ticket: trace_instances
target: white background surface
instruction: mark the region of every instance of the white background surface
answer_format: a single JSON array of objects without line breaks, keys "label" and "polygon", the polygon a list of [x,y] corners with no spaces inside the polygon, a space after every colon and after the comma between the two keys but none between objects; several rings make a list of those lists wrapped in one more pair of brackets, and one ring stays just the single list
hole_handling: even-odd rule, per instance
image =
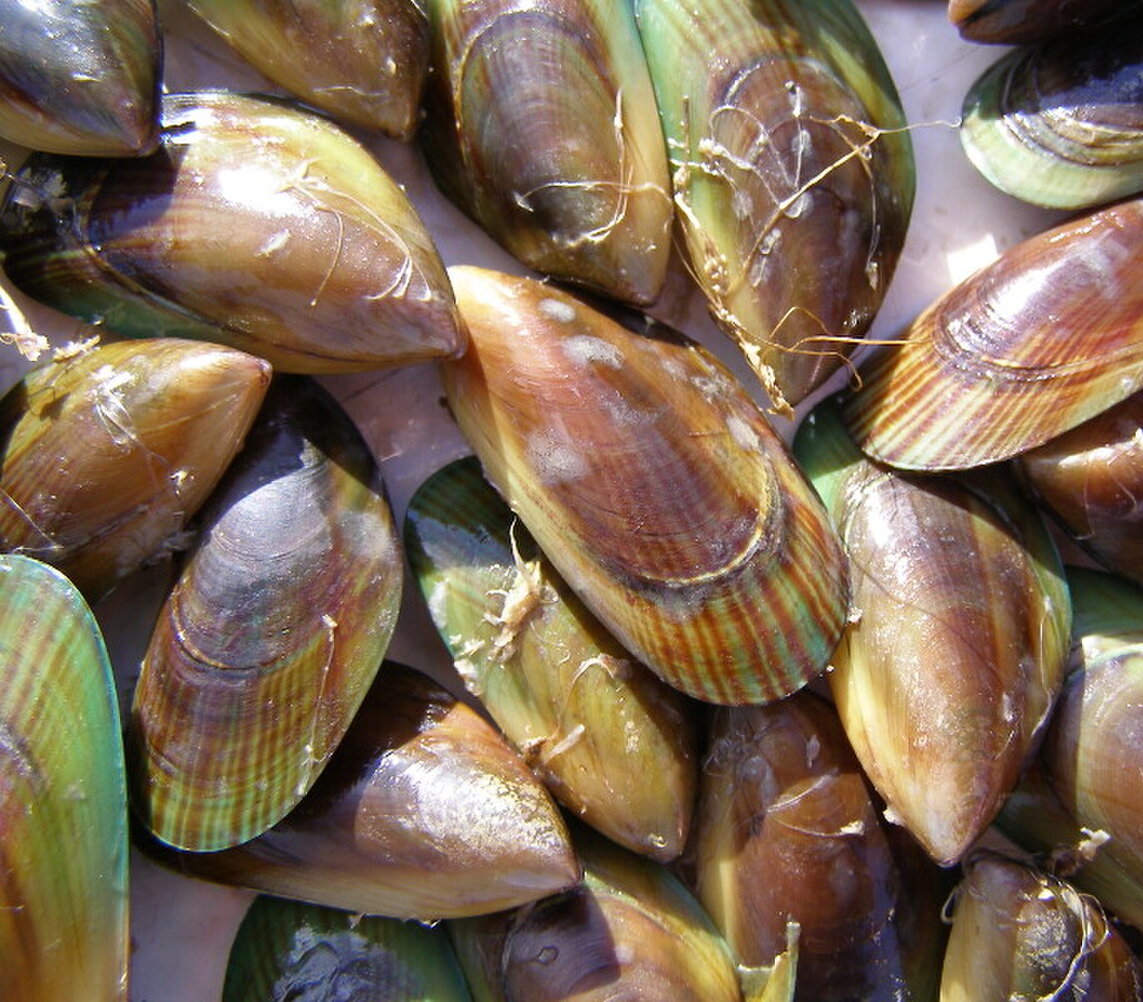
[{"label": "white background surface", "polygon": [[[1026,206],[996,191],[975,173],[961,152],[954,126],[967,85],[1003,50],[963,43],[946,20],[944,0],[858,0],[891,68],[912,126],[918,173],[917,197],[908,239],[894,279],[871,336],[890,338],[939,294],[1004,248],[1047,226],[1059,216]],[[180,878],[132,854],[132,1002],[217,1002],[230,943],[251,894]],[[435,369],[422,366],[405,370],[324,380],[345,402],[381,459],[398,519],[411,493],[427,473],[467,450],[439,405]],[[405,187],[426,221],[447,264],[468,263],[519,271],[519,267],[437,194],[414,147],[384,140],[367,141],[382,163]],[[166,54],[166,84],[171,91],[207,85],[272,91],[256,73],[238,64],[205,28],[163,9],[170,32]],[[165,573],[160,570],[134,580],[96,609],[112,649],[127,701]],[[410,582],[401,619],[389,655],[447,679],[447,661]],[[713,330],[697,297],[678,269],[671,286],[654,313],[711,346],[728,363],[744,372],[728,344]],[[76,324],[15,294],[33,325],[59,346],[77,336]],[[6,388],[25,367],[14,349],[0,345],[0,383]],[[18,164],[21,151],[0,146],[0,157]]]}]

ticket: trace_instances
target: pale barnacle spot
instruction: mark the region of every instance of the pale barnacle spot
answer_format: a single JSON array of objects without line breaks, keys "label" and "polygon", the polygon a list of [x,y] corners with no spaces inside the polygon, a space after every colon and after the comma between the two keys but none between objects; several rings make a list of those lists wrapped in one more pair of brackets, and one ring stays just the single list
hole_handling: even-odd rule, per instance
[{"label": "pale barnacle spot", "polygon": [[[578,335],[565,340],[561,346],[564,353],[573,363],[581,366],[596,363],[618,370],[623,367],[623,355],[619,347],[600,338],[588,335]],[[542,302],[551,302],[550,299]]]},{"label": "pale barnacle spot", "polygon": [[549,318],[561,323],[573,323],[577,318],[577,311],[573,305],[564,301],[548,297],[541,300],[538,305],[539,311]]},{"label": "pale barnacle spot", "polygon": [[760,442],[757,433],[747,422],[737,415],[731,415],[726,422],[726,426],[733,440],[741,449],[749,451],[762,451]]},{"label": "pale barnacle spot", "polygon": [[528,460],[535,469],[541,482],[547,486],[574,480],[586,475],[590,467],[584,455],[565,437],[557,434],[549,429],[542,429],[529,436],[527,446]]},{"label": "pale barnacle spot", "polygon": [[256,251],[256,256],[261,257],[270,257],[285,248],[289,241],[290,235],[288,230],[284,229],[269,237]]},{"label": "pale barnacle spot", "polygon": [[97,417],[117,448],[127,449],[140,442],[123,399],[123,390],[134,381],[130,372],[118,371],[109,365],[102,365],[93,375],[92,402]]}]

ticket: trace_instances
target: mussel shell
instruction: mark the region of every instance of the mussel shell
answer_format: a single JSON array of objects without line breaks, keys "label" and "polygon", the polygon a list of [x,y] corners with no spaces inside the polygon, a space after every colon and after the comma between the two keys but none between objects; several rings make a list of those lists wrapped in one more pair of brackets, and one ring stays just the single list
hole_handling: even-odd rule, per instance
[{"label": "mussel shell", "polygon": [[98,626],[80,594],[60,572],[30,557],[0,555],[0,959],[0,997],[15,1002],[73,1002],[77,999],[126,1000],[128,955],[127,898],[128,854],[126,788],[117,699],[108,656]]},{"label": "mussel shell", "polygon": [[673,212],[666,152],[643,54],[628,4],[604,0],[492,0],[478,4],[456,0],[433,0],[428,4],[433,31],[433,64],[421,137],[428,165],[442,190],[512,254],[533,269],[642,306],[654,302],[663,286],[671,249],[670,232]]},{"label": "mussel shell", "polygon": [[1143,390],[1068,432],[1018,457],[1016,463],[1024,482],[1040,503],[1058,519],[1069,535],[1102,565],[1143,585],[1143,486]]},{"label": "mussel shell", "polygon": [[507,914],[449,923],[449,934],[479,1002],[554,1002],[574,999],[578,1002],[608,1002],[619,998],[658,1002],[693,998],[711,1002],[738,1002],[742,998],[730,950],[692,893],[667,868],[645,857],[628,852],[577,826],[574,843],[584,863],[584,879],[578,887]]},{"label": "mussel shell", "polygon": [[1019,45],[1036,43],[1055,38],[1074,39],[1080,30],[1096,27],[1143,7],[1141,0],[948,0],[948,18],[966,40],[981,43]]},{"label": "mussel shell", "polygon": [[1021,242],[942,296],[908,327],[901,342],[880,351],[860,368],[860,386],[845,403],[846,424],[863,451],[890,465],[913,470],[962,469],[1008,459],[1064,433],[1143,388],[1143,282],[1139,281],[1143,232],[1143,198],[1134,198],[1075,218]]},{"label": "mussel shell", "polygon": [[443,265],[429,234],[406,195],[367,150],[330,121],[286,103],[219,91],[165,96],[161,148],[149,157],[121,161],[33,156],[20,170],[0,213],[0,244],[8,277],[25,293],[58,309],[130,336],[172,335],[222,342],[268,359],[277,371],[312,373],[369,369],[423,361],[463,350],[464,339]]},{"label": "mussel shell", "polygon": [[872,321],[887,290],[905,236],[914,194],[912,149],[896,90],[876,43],[850,0],[815,0],[790,3],[773,0],[638,0],[635,7],[670,153],[677,212],[692,268],[716,321],[740,345],[779,409],[800,401],[847,358]]},{"label": "mussel shell", "polygon": [[246,59],[285,90],[343,122],[383,132],[398,139],[411,139],[419,121],[420,101],[428,71],[429,30],[427,17],[418,0],[361,0],[332,4],[319,0],[188,0],[188,5]]},{"label": "mussel shell", "polygon": [[633,333],[567,294],[533,280],[463,266],[449,271],[471,339],[467,355],[442,367],[447,400],[490,481],[515,511],[567,583],[627,649],[671,685],[710,703],[764,702],[794,692],[822,670],[841,632],[847,611],[846,563],[822,505],[753,400],[713,356],[691,342]]},{"label": "mussel shell", "polygon": [[221,1002],[261,1002],[293,1000],[377,1002],[469,1002],[470,996],[445,930],[388,918],[361,916],[311,905],[263,897],[254,900],[237,932],[229,956]]},{"label": "mussel shell", "polygon": [[201,878],[354,912],[430,921],[502,911],[565,889],[579,881],[579,865],[558,809],[521,759],[489,722],[419,671],[386,661],[341,742],[309,792],[288,815],[263,834],[241,845],[211,853],[176,852],[150,838],[137,839],[143,850],[168,868]]},{"label": "mussel shell", "polygon": [[827,504],[849,556],[853,602],[857,612],[831,661],[830,686],[846,731],[865,770],[893,814],[942,866],[958,861],[988,826],[1041,738],[1065,673],[1071,634],[1071,606],[1060,558],[1039,512],[1015,488],[1001,468],[971,479],[904,475],[865,459],[844,432],[834,397],[813,410],[799,429],[794,452]]},{"label": "mussel shell", "polygon": [[979,1002],[986,999],[1095,999],[1134,1002],[1143,996],[1143,973],[1123,937],[1105,916],[1096,901],[1077,892],[1070,884],[1007,857],[983,851],[967,863],[965,879],[956,895],[949,942],[943,966],[940,999],[944,1002]]},{"label": "mussel shell", "polygon": [[32,149],[71,155],[100,156],[136,156],[152,152],[158,141],[158,112],[162,45],[154,0],[102,0],[98,4],[80,0],[1,0],[0,5],[0,136]]},{"label": "mussel shell", "polygon": [[1013,50],[988,68],[971,86],[965,99],[959,134],[966,153],[983,175],[998,188],[1031,203],[1051,208],[1078,209],[1099,205],[1143,190],[1143,18],[1137,17],[1117,22],[1103,32],[1057,39],[1038,46]]},{"label": "mussel shell", "polygon": [[183,532],[238,451],[270,384],[270,367],[264,360],[221,346],[178,339],[147,339],[99,345],[32,371],[0,401],[0,547],[24,553],[60,567],[92,602],[149,560],[184,545]]},{"label": "mussel shell", "polygon": [[406,551],[435,623],[464,682],[561,803],[582,820],[628,848],[665,862],[679,856],[686,841],[697,783],[697,733],[692,709],[683,696],[629,656],[572,593],[480,472],[476,457],[465,457],[437,471],[420,486],[410,502],[405,523]]},{"label": "mussel shell", "polygon": [[811,692],[804,692],[765,707],[719,708],[712,721],[710,745],[704,767],[693,854],[698,895],[741,963],[751,966],[768,965],[786,948],[788,921],[799,924],[797,998],[820,1000],[891,997],[907,983],[918,966],[906,951],[906,943],[927,955],[918,958],[922,970],[940,956],[944,936],[930,934],[939,925],[941,900],[930,893],[938,883],[910,869],[911,885],[906,887],[896,853],[834,711],[825,700]]},{"label": "mussel shell", "polygon": [[279,376],[241,452],[202,514],[200,536],[156,621],[134,696],[130,749],[135,807],[157,837],[181,849],[216,850],[250,839],[281,819],[305,794],[341,738],[379,668],[395,624],[402,585],[402,555],[375,461],[360,435],[336,402],[310,379]]}]

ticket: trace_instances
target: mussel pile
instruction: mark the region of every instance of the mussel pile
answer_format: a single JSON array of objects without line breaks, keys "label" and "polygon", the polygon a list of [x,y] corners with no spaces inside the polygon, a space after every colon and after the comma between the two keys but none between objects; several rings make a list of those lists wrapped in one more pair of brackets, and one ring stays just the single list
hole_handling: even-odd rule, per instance
[{"label": "mussel pile", "polygon": [[[0,999],[4,1002],[277,1002],[281,1000],[912,1002],[1143,1001],[1143,29],[1139,3],[968,2],[908,13],[972,66],[943,123],[905,88],[880,0],[133,0],[0,0]],[[962,196],[931,194],[958,172],[971,197],[1038,208],[969,266],[919,278],[909,239]]]}]

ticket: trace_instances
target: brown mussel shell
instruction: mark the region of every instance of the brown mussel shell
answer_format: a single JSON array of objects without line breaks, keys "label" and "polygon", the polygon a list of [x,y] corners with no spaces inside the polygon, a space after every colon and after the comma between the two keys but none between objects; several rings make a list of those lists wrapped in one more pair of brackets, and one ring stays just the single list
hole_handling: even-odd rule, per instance
[{"label": "brown mussel shell", "polygon": [[665,862],[679,856],[687,839],[698,777],[696,713],[688,700],[635,660],[604,629],[565,584],[480,471],[478,460],[470,456],[448,464],[425,480],[410,500],[405,519],[406,552],[432,618],[464,683],[553,794],[574,815],[623,846]]},{"label": "brown mussel shell", "polygon": [[1143,390],[1066,433],[1016,458],[1019,474],[1038,501],[1061,523],[1070,537],[1101,564],[1143,586],[1143,460]]},{"label": "brown mussel shell", "polygon": [[187,0],[189,6],[251,64],[292,94],[344,123],[379,131],[398,139],[411,140],[419,122],[420,102],[428,71],[429,30],[427,17],[419,0],[351,0],[334,4],[317,0]]},{"label": "brown mussel shell", "polygon": [[744,353],[779,411],[787,412],[847,360],[865,333],[886,294],[905,236],[914,196],[912,145],[896,90],[877,45],[857,8],[848,0],[637,0],[635,8],[671,158],[676,214],[690,265],[714,318]]},{"label": "brown mussel shell", "polygon": [[513,255],[533,269],[636,305],[655,302],[665,281],[671,249],[672,204],[666,151],[639,37],[628,4],[605,0],[489,0],[478,4],[460,0],[432,0],[428,3],[433,31],[433,62],[421,135],[426,161],[442,191]]},{"label": "brown mussel shell", "polygon": [[251,839],[282,818],[309,789],[343,735],[379,667],[395,625],[402,586],[403,560],[376,463],[356,428],[333,399],[311,379],[278,376],[242,450],[201,515],[199,537],[155,624],[134,695],[129,744],[135,808],[157,837],[179,848],[203,851],[220,849]]},{"label": "brown mussel shell", "polygon": [[909,830],[937,862],[947,866],[959,860],[987,828],[1041,738],[1064,677],[1071,638],[1071,604],[1057,550],[1038,509],[1019,493],[1003,467],[956,478],[902,474],[864,458],[842,428],[836,398],[829,398],[812,411],[797,432],[795,454],[827,504],[849,556],[854,616],[831,661],[830,687],[850,741],[893,818]]},{"label": "brown mussel shell", "polygon": [[627,650],[676,688],[705,701],[720,703],[765,702],[795,691],[821,671],[840,635],[847,611],[846,565],[825,510],[760,410],[733,376],[705,350],[685,340],[636,334],[554,287],[527,279],[464,266],[449,272],[471,337],[467,355],[442,367],[448,404],[490,481],[515,511],[562,577]]},{"label": "brown mussel shell", "polygon": [[8,278],[26,294],[58,309],[126,336],[183,336],[228,344],[270,360],[277,372],[319,373],[366,370],[425,361],[463,351],[464,339],[441,258],[413,204],[369,151],[331,121],[283,101],[216,91],[165,96],[161,148],[149,157],[126,160],[32,156],[19,170],[0,211],[0,245]]},{"label": "brown mussel shell", "polygon": [[270,367],[264,360],[221,346],[178,339],[146,339],[93,346],[56,359],[26,376],[0,403],[0,547],[43,559],[64,571],[92,602],[134,570],[186,545],[185,530],[242,444],[270,383]]},{"label": "brown mussel shell", "polygon": [[579,880],[579,865],[557,808],[517,754],[487,721],[421,672],[386,661],[333,756],[308,793],[288,815],[264,833],[239,846],[212,853],[177,852],[151,839],[141,839],[145,851],[169,868],[201,878],[359,913],[429,921],[498,912],[565,889]]},{"label": "brown mussel shell", "polygon": [[693,857],[698,895],[742,965],[767,966],[786,948],[787,922],[799,925],[796,998],[813,1001],[888,998],[912,981],[928,981],[926,970],[939,960],[944,937],[940,932],[941,882],[930,875],[937,868],[916,851],[892,843],[837,717],[829,703],[810,691],[767,706],[720,708],[714,715],[700,794]]},{"label": "brown mussel shell", "polygon": [[956,470],[1001,461],[1042,444],[1122,401],[1143,386],[1143,286],[1139,248],[1143,239],[1143,198],[1137,197],[1072,219],[1021,242],[945,294],[908,327],[901,342],[880,351],[859,369],[860,386],[845,403],[845,420],[861,450],[889,465],[914,470]]},{"label": "brown mussel shell", "polygon": [[154,0],[36,0],[0,0],[0,136],[31,149],[67,155],[94,156],[138,156],[152,152],[158,141],[158,109],[163,45]]},{"label": "brown mussel shell", "polygon": [[948,0],[948,18],[965,40],[981,43],[1019,45],[1035,43],[1055,38],[1074,37],[1077,31],[1095,27],[1143,6],[1140,0]]}]

